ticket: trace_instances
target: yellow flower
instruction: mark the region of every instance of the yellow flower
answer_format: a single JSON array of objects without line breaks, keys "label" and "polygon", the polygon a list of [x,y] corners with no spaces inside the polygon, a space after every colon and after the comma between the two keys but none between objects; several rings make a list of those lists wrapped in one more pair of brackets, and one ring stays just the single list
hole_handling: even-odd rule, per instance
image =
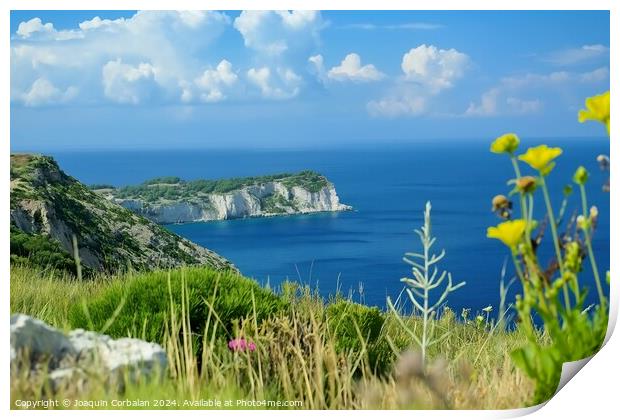
[{"label": "yellow flower", "polygon": [[585,103],[586,109],[584,110],[580,110],[578,114],[578,120],[582,123],[588,120],[598,121],[606,125],[608,136],[610,132],[610,92],[608,91],[602,94],[587,98]]},{"label": "yellow flower", "polygon": [[511,154],[515,152],[518,147],[520,142],[519,138],[516,134],[512,133],[508,133],[499,137],[491,144],[490,151],[497,154],[506,153]]},{"label": "yellow flower", "polygon": [[539,171],[544,175],[548,175],[556,164],[552,161],[557,157],[562,154],[562,149],[555,147],[550,148],[545,144],[536,147],[530,148],[529,147],[526,153],[519,156],[519,160],[523,161],[530,165],[533,168]]},{"label": "yellow flower", "polygon": [[526,225],[526,221],[522,219],[516,219],[518,220],[506,221],[494,227],[489,227],[487,230],[487,237],[497,239],[503,242],[507,246],[513,250],[515,250],[517,246],[521,241],[525,231]]}]

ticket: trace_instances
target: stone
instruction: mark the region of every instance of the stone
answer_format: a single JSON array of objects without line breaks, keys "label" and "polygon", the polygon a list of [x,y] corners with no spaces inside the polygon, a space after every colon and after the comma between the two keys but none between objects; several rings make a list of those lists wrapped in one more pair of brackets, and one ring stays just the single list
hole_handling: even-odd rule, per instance
[{"label": "stone", "polygon": [[147,374],[156,368],[165,368],[167,364],[167,357],[165,351],[160,345],[133,338],[123,338],[115,340],[106,335],[99,334],[81,329],[75,329],[68,334],[69,339],[77,353],[78,361],[95,361],[111,372],[126,368],[137,368]]},{"label": "stone", "polygon": [[11,316],[10,325],[10,343],[11,363],[15,360],[18,354],[22,352],[27,352],[33,362],[49,356],[51,362],[57,362],[64,358],[75,354],[75,349],[67,337],[61,332],[41,321],[23,314],[15,314]]},{"label": "stone", "polygon": [[[122,384],[126,377],[133,381],[141,377],[149,377],[155,373],[163,374],[167,366],[167,355],[160,345],[133,338],[113,339],[109,336],[81,329],[72,330],[67,335],[39,320],[23,314],[11,315],[11,325],[10,348],[12,369],[30,368],[33,374],[38,371],[37,362],[41,360],[50,361],[46,372],[53,390],[69,383],[82,389],[87,382],[90,374],[98,378]],[[22,352],[29,355],[33,363],[28,366],[14,362]]]}]

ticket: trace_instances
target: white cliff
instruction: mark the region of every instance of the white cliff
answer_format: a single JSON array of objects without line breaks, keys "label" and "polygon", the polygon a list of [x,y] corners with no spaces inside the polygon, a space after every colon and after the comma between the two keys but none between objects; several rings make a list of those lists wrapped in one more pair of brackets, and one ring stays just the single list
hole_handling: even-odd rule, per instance
[{"label": "white cliff", "polygon": [[110,195],[108,198],[128,209],[157,223],[164,224],[219,220],[253,217],[266,217],[279,215],[351,210],[351,207],[341,203],[333,184],[329,183],[315,192],[299,186],[288,186],[278,180],[247,186],[225,193],[212,193],[208,194],[200,193],[186,200],[169,200],[161,199],[155,202],[148,202],[139,198],[116,198]]}]

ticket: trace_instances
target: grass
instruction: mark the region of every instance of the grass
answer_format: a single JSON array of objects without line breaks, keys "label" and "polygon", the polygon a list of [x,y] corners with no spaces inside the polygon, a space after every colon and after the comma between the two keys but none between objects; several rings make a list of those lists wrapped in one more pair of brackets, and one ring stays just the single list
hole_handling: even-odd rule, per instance
[{"label": "grass", "polygon": [[[501,331],[491,325],[459,319],[448,309],[433,321],[438,334],[449,330],[452,334],[428,350],[429,369],[416,370],[414,342],[391,313],[359,305],[335,296],[326,302],[308,287],[287,282],[275,293],[237,275],[217,272],[207,268],[185,268],[151,273],[102,276],[80,283],[56,271],[39,270],[15,264],[11,268],[11,311],[29,314],[65,331],[82,325],[73,316],[76,306],[95,305],[113,296],[121,299],[118,290],[126,291],[125,300],[149,279],[176,285],[159,291],[163,300],[172,302],[163,312],[161,335],[156,338],[168,353],[169,368],[162,380],[141,380],[120,390],[94,377],[84,389],[77,382],[55,391],[56,398],[78,399],[82,401],[107,401],[110,409],[113,400],[140,399],[149,401],[151,405],[141,408],[210,408],[199,404],[209,400],[232,401],[230,408],[253,408],[239,406],[237,401],[292,401],[301,406],[287,407],[268,406],[263,408],[345,409],[448,408],[468,408],[490,409],[523,407],[529,401],[533,388],[531,382],[513,365],[509,353],[522,346],[527,338],[519,331]],[[50,393],[43,374],[33,377],[13,373],[11,380],[11,402],[14,409],[18,400],[42,398]],[[125,329],[115,331],[114,326],[121,316],[104,311],[93,311],[90,315],[98,330],[106,328],[108,333],[132,332]],[[236,287],[249,291],[241,300],[246,304],[242,311],[225,316],[226,309],[213,303],[234,296]],[[243,337],[257,344],[254,352],[230,352],[226,341],[232,337]],[[423,322],[416,316],[407,316],[402,319],[411,331],[420,331]],[[142,325],[147,313],[136,311],[135,325]],[[168,406],[152,407],[155,400],[165,400]],[[263,306],[270,298],[280,303],[272,306]],[[380,369],[374,361],[378,356],[384,363]],[[137,328],[132,331],[139,337],[145,330]],[[202,310],[202,316],[196,316],[196,309]],[[212,284],[206,293],[204,284]],[[194,300],[202,292],[204,299]]]}]

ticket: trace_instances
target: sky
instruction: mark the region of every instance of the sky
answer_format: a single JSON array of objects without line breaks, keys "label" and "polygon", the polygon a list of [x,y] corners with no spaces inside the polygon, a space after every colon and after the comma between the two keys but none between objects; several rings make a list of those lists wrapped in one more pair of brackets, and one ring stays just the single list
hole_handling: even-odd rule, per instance
[{"label": "sky", "polygon": [[578,124],[576,116],[586,97],[609,90],[609,11],[516,11],[494,12],[466,11],[333,11],[329,12],[219,11],[12,11],[11,16],[11,149],[15,151],[39,151],[72,149],[213,148],[307,148],[455,139],[488,141],[505,132],[515,132],[524,137],[606,136],[598,124]]}]

